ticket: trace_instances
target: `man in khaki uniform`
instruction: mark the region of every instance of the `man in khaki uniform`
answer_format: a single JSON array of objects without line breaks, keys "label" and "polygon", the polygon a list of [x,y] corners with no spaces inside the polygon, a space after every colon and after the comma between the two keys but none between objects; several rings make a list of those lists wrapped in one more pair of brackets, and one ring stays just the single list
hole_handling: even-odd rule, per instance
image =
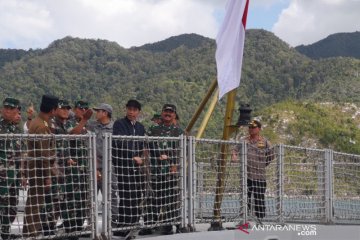
[{"label": "man in khaki uniform", "polygon": [[[29,183],[29,187],[25,210],[23,233],[24,237],[37,236],[41,234],[45,235],[45,236],[54,234],[50,229],[48,224],[52,225],[54,220],[49,221],[47,218],[48,215],[45,209],[45,199],[46,195],[51,193],[51,178],[52,174],[51,170],[56,156],[55,147],[55,139],[49,136],[49,138],[30,139],[28,143],[29,155],[28,169],[26,173]],[[54,116],[58,103],[58,98],[48,95],[43,95],[40,107],[40,112],[36,118],[31,123],[29,129],[29,134],[51,134],[50,123],[50,119]]]},{"label": "man in khaki uniform", "polygon": [[[240,139],[245,141],[247,145],[247,179],[248,201],[248,210],[250,210],[253,206],[254,210],[255,216],[260,220],[265,217],[265,204],[266,180],[266,168],[274,158],[274,153],[270,142],[264,137],[260,135],[262,124],[257,120],[252,120],[248,125],[248,136]],[[232,160],[235,161],[237,160],[240,149],[238,148],[233,150]],[[252,197],[254,201],[254,205],[252,206]]]}]

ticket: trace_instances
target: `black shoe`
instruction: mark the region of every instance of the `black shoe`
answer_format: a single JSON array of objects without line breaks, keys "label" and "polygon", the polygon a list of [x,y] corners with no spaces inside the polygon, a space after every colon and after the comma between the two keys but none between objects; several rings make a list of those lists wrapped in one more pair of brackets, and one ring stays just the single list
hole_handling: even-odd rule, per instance
[{"label": "black shoe", "polygon": [[173,232],[172,225],[168,226],[164,226],[162,229],[162,230],[161,234],[164,235],[169,235],[173,234]]},{"label": "black shoe", "polygon": [[75,236],[70,236],[65,239],[72,240],[79,240],[79,237]]},{"label": "black shoe", "polygon": [[60,229],[58,228],[64,228],[64,223],[60,223],[62,224],[56,226],[56,228]]},{"label": "black shoe", "polygon": [[114,231],[113,234],[114,236],[127,237],[129,235],[130,231]]},{"label": "black shoe", "polygon": [[4,240],[18,239],[21,238],[21,235],[11,234],[3,233],[2,235],[1,233],[1,238]]},{"label": "black shoe", "polygon": [[43,233],[44,236],[51,236],[55,235],[55,232],[52,230],[44,230]]},{"label": "black shoe", "polygon": [[148,228],[144,228],[146,229],[141,229],[138,234],[139,235],[149,235],[153,234],[153,230]]}]

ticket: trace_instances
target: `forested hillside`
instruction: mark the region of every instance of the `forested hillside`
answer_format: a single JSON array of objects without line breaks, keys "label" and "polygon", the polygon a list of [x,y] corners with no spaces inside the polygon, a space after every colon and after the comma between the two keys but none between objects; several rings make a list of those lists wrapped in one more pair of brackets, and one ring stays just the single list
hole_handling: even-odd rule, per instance
[{"label": "forested hillside", "polygon": [[312,44],[308,45],[301,45],[296,48],[299,52],[313,59],[327,58],[332,57],[351,57],[355,58],[360,59],[360,32],[355,32],[351,33],[339,33],[333,34],[324,39]]},{"label": "forested hillside", "polygon": [[[68,37],[55,41],[46,48],[29,51],[18,60],[4,61],[4,65],[0,67],[0,97],[13,96],[20,98],[24,107],[31,102],[38,106],[42,94],[51,93],[72,102],[78,99],[88,100],[93,106],[101,102],[113,104],[115,117],[122,117],[125,101],[134,97],[144,104],[142,120],[147,126],[151,115],[160,111],[163,103],[175,103],[179,110],[181,124],[185,127],[211,82],[216,79],[215,52],[215,41],[195,34],[188,34],[167,39],[158,43],[148,44],[141,47],[126,49],[113,42],[102,40],[93,40]],[[325,102],[330,101],[360,103],[360,79],[359,74],[360,60],[352,58],[334,58],[317,61],[304,56],[271,33],[264,30],[248,30],[246,37],[242,80],[237,96],[237,106],[241,103],[248,103],[258,112],[264,108],[288,99]],[[218,105],[205,134],[206,137],[220,137],[223,126],[224,99]]]}]

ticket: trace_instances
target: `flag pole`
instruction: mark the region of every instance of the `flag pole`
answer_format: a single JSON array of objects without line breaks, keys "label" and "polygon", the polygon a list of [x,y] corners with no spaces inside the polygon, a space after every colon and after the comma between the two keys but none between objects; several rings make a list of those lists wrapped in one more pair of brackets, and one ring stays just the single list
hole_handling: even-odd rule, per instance
[{"label": "flag pole", "polygon": [[[222,144],[221,147],[220,165],[218,169],[219,169],[217,177],[217,183],[215,193],[215,198],[213,210],[213,221],[208,231],[217,231],[223,229],[221,219],[221,206],[223,195],[225,183],[226,159],[227,154],[229,149],[227,144]],[[223,140],[229,140],[230,136],[233,131],[231,124],[233,112],[235,106],[236,88],[227,94],[227,101],[225,117],[224,119]]]},{"label": "flag pole", "polygon": [[[227,100],[226,111],[224,121],[223,140],[228,140],[234,129],[231,124],[232,117],[235,103],[236,91],[240,84],[243,53],[245,40],[246,23],[249,3],[250,0],[228,0],[226,7],[226,12],[223,23],[216,38],[217,48],[216,55],[218,86],[220,91],[219,96],[219,100],[223,95],[227,94]],[[228,144],[222,143],[220,151],[220,159],[217,177],[217,182],[215,192],[214,211],[213,221],[209,230],[211,231],[223,229],[221,219],[221,205],[223,198],[225,183],[225,176],[227,156],[229,150]]]},{"label": "flag pole", "polygon": [[204,116],[203,120],[200,125],[197,133],[196,138],[197,139],[201,138],[204,131],[207,125],[214,110],[218,99],[219,89],[216,89],[216,90],[211,101],[208,109]]},{"label": "flag pole", "polygon": [[190,133],[193,127],[200,115],[208,101],[215,90],[217,86],[217,80],[215,79],[211,84],[209,89],[205,96],[198,107],[185,130],[186,134]]}]

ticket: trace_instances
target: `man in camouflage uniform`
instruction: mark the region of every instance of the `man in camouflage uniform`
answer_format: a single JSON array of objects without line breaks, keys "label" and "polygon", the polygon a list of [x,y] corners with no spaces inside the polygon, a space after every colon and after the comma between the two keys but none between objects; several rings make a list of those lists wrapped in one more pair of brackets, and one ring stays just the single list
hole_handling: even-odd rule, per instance
[{"label": "man in camouflage uniform", "polygon": [[[89,200],[87,194],[89,190],[88,184],[89,179],[87,177],[89,168],[89,164],[87,148],[88,147],[86,143],[83,139],[75,139],[69,141],[70,147],[70,159],[65,162],[66,166],[65,171],[65,200],[62,204],[62,209],[65,209],[62,215],[64,222],[65,231],[69,233],[76,231],[81,231],[85,220],[88,214],[86,209],[89,209]],[[69,118],[64,127],[64,130],[69,134],[87,134],[86,124],[91,117],[93,112],[89,107],[89,103],[82,101],[76,101],[73,110],[75,115]],[[71,238],[76,240],[76,237]]]},{"label": "man in camouflage uniform", "polygon": [[[46,199],[47,205],[47,212],[53,212],[53,217],[55,221],[62,215],[66,213],[67,208],[64,208],[65,192],[65,168],[73,163],[70,154],[70,144],[68,139],[56,138],[56,152],[57,158],[55,162],[53,167],[55,174],[52,178],[52,192],[51,199]],[[51,128],[53,133],[57,135],[64,135],[68,134],[68,125],[69,111],[71,108],[68,101],[64,100],[59,100],[57,109],[54,117],[51,121]],[[52,230],[53,228],[56,226],[52,226]]]},{"label": "man in camouflage uniform", "polygon": [[[151,172],[152,189],[155,195],[153,199],[153,209],[150,209],[150,216],[144,221],[157,221],[163,223],[167,223],[179,221],[179,207],[177,202],[179,201],[179,192],[177,188],[179,179],[178,180],[179,157],[179,143],[176,141],[161,141],[150,144]],[[165,104],[162,109],[161,117],[162,119],[161,123],[150,127],[148,131],[148,136],[171,137],[177,137],[183,134],[183,130],[175,123],[176,115],[176,106],[171,104]],[[163,234],[172,234],[172,225],[170,224],[163,227]],[[147,229],[139,233],[142,234],[151,234],[151,230]],[[161,221],[159,217],[162,208],[163,215]]]},{"label": "man in camouflage uniform", "polygon": [[37,134],[46,135],[41,138],[33,138],[28,141],[29,157],[27,170],[25,173],[29,181],[29,187],[25,210],[23,233],[25,237],[35,237],[41,235],[54,235],[54,232],[49,228],[54,225],[53,221],[46,211],[46,205],[45,198],[50,194],[51,196],[51,179],[53,175],[52,167],[55,161],[56,156],[55,149],[55,142],[52,136],[46,136],[51,134],[50,121],[54,115],[58,104],[58,98],[50,95],[43,95],[40,107],[40,112],[36,118],[30,123],[29,134]]},{"label": "man in camouflage uniform", "polygon": [[[2,136],[0,139],[0,234],[2,239],[11,239],[10,231],[10,227],[16,216],[17,212],[16,206],[18,202],[19,187],[20,163],[16,159],[18,156],[20,147],[20,143],[14,139],[8,139]],[[12,98],[6,98],[3,102],[3,107],[1,112],[0,125],[0,134],[12,134],[21,133],[21,129],[17,126],[20,109],[19,100]]]}]

